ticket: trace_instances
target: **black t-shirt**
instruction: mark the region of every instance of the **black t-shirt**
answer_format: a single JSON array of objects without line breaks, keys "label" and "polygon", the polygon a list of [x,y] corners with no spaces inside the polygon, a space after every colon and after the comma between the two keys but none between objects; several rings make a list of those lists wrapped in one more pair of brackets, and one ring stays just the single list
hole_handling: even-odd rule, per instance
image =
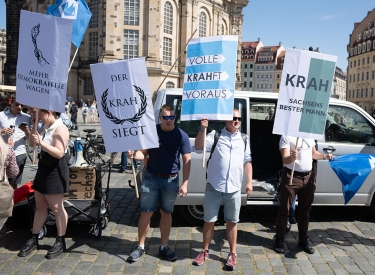
[{"label": "black t-shirt", "polygon": [[191,153],[191,147],[189,138],[187,134],[182,130],[176,127],[172,131],[168,132],[163,131],[160,125],[156,125],[159,142],[159,148],[153,148],[148,150],[149,155],[149,159],[147,165],[147,171],[150,173],[159,173],[174,174],[179,172],[180,168],[180,154],[186,154]]}]

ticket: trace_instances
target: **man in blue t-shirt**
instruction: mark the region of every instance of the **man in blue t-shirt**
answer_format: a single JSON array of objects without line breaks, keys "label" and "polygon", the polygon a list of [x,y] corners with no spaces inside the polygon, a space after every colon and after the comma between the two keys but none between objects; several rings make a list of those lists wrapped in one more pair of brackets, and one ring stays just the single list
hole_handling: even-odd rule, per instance
[{"label": "man in blue t-shirt", "polygon": [[[168,247],[168,240],[172,222],[171,216],[176,198],[178,194],[182,197],[186,197],[187,193],[188,179],[190,171],[191,161],[191,148],[188,135],[180,129],[174,126],[175,113],[173,107],[169,105],[163,105],[160,112],[161,124],[156,126],[159,140],[159,148],[136,151],[128,151],[128,157],[138,160],[144,160],[148,155],[147,170],[141,184],[140,193],[140,206],[141,214],[138,224],[138,236],[139,244],[133,252],[128,256],[128,261],[133,262],[137,261],[145,252],[145,241],[147,233],[150,227],[150,219],[156,209],[160,197],[160,206],[161,218],[160,222],[161,242],[159,249],[160,254],[167,260],[174,262],[177,258],[176,254]],[[180,154],[182,155],[183,165],[183,182],[179,187]]]}]

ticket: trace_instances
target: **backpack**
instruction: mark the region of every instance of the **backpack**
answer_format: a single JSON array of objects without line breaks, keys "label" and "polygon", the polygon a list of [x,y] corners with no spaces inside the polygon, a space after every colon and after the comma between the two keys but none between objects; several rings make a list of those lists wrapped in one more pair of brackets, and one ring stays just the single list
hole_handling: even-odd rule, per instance
[{"label": "backpack", "polygon": [[[221,129],[220,131],[216,131],[214,137],[214,142],[211,148],[210,155],[207,161],[206,167],[208,167],[209,160],[210,160],[215,149],[218,141],[220,137],[221,133]],[[247,135],[245,133],[241,133],[241,136],[243,140],[245,146],[244,151],[246,151],[247,143]],[[206,174],[206,179],[207,177],[207,172]]]},{"label": "backpack", "polygon": [[88,111],[88,108],[86,107],[84,107],[83,112],[85,115]]}]

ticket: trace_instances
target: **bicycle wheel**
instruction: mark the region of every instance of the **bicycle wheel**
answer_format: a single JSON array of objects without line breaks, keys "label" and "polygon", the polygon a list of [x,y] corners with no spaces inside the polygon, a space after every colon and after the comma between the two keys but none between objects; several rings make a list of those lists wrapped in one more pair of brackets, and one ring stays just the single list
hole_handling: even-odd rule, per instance
[{"label": "bicycle wheel", "polygon": [[83,151],[83,156],[85,160],[89,164],[94,165],[98,163],[102,164],[101,156],[95,144],[89,143],[88,145],[84,146]]}]

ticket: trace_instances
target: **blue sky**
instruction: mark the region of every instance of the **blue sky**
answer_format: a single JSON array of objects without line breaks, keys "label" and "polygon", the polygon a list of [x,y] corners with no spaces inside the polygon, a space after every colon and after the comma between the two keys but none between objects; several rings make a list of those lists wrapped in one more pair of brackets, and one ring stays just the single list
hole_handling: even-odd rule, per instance
[{"label": "blue sky", "polygon": [[375,8],[375,0],[315,0],[311,1],[301,0],[250,0],[248,5],[243,11],[244,15],[243,34],[242,41],[256,41],[259,37],[265,46],[271,46],[278,45],[280,41],[286,49],[294,47],[307,50],[310,46],[319,47],[320,52],[337,56],[338,57],[337,66],[346,72],[347,64],[347,45],[349,42],[349,35],[353,32],[354,22],[360,22],[366,17],[367,13]]},{"label": "blue sky", "polygon": [[[255,41],[260,37],[264,45],[270,46],[277,45],[282,42],[285,48],[291,48],[294,46],[299,49],[307,49],[312,45],[314,48],[319,47],[320,51],[324,53],[338,56],[337,66],[346,71],[347,63],[347,53],[346,48],[349,41],[349,34],[353,31],[354,22],[362,21],[369,11],[375,8],[375,4],[374,0],[316,0],[312,1],[300,0],[250,0],[248,5],[244,10],[243,41]],[[5,13],[5,0],[0,0],[0,28],[6,28]]]}]

